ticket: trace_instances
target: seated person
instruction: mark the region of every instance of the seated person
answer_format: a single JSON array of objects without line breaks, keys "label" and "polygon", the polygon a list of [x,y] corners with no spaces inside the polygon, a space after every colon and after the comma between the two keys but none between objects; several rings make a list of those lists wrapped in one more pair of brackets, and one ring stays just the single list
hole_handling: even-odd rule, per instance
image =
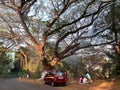
[{"label": "seated person", "polygon": [[88,83],[88,79],[85,77],[84,76],[83,81],[84,85],[86,83]]},{"label": "seated person", "polygon": [[83,77],[82,75],[79,79],[79,84],[83,83]]}]

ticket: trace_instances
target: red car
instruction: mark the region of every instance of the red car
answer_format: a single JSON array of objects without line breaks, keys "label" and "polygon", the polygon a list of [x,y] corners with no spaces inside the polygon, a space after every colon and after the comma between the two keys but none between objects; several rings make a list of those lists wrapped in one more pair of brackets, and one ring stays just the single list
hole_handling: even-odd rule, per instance
[{"label": "red car", "polygon": [[49,71],[45,77],[44,79],[45,83],[45,84],[49,84],[53,86],[58,85],[66,85],[67,81],[67,76],[66,72],[62,71],[58,71],[52,70],[53,71]]}]

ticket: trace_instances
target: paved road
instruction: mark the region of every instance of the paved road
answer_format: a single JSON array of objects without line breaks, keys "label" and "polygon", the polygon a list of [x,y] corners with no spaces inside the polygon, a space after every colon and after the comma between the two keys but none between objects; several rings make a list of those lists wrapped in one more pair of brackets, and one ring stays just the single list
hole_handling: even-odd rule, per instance
[{"label": "paved road", "polygon": [[30,83],[26,82],[22,82],[15,79],[8,79],[4,80],[0,80],[0,90],[60,90],[54,87],[52,87],[48,85],[43,85]]}]

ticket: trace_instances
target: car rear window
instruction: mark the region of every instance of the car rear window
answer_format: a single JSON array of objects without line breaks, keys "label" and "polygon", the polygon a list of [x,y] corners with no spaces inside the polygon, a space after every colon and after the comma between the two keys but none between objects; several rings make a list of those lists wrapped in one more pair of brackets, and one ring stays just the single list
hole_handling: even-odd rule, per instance
[{"label": "car rear window", "polygon": [[59,71],[56,73],[58,76],[62,76],[64,73],[65,72]]}]

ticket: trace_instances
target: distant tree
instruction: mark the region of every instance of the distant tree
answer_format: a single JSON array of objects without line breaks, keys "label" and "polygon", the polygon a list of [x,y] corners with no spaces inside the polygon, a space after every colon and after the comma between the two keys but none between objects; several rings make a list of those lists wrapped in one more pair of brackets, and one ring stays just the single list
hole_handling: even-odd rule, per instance
[{"label": "distant tree", "polygon": [[[2,72],[7,71],[9,68],[10,61],[9,58],[6,53],[7,53],[7,49],[3,47],[0,47],[0,73],[4,73]],[[7,70],[4,68],[7,66],[8,66]]]}]

